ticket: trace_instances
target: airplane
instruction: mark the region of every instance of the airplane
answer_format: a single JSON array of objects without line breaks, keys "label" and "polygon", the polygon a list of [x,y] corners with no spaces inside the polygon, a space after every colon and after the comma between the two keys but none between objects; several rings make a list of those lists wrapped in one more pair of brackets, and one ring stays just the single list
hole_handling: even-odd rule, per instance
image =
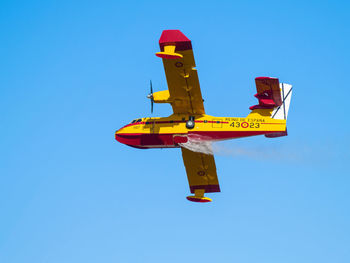
[{"label": "airplane", "polygon": [[220,192],[214,156],[206,153],[193,151],[184,146],[193,140],[201,142],[209,142],[260,135],[264,135],[269,138],[273,138],[287,135],[286,121],[292,94],[292,85],[279,82],[278,78],[268,77],[259,77],[255,78],[257,92],[255,96],[258,100],[258,104],[250,107],[250,113],[245,117],[216,117],[208,115],[205,112],[200,86],[193,53],[191,40],[186,37],[180,30],[163,30],[159,41],[160,52],[156,53],[157,57],[162,58],[168,87],[167,90],[153,92],[152,83],[150,85],[150,93],[147,97],[151,100],[151,110],[153,114],[153,103],[168,103],[172,106],[173,114],[167,117],[155,117],[137,118],[115,132],[115,139],[119,142],[129,146],[142,149],[159,148],[181,148],[184,165],[186,170],[189,184],[192,195],[186,198],[190,201],[202,203],[210,202],[213,200],[203,195],[207,193]]}]

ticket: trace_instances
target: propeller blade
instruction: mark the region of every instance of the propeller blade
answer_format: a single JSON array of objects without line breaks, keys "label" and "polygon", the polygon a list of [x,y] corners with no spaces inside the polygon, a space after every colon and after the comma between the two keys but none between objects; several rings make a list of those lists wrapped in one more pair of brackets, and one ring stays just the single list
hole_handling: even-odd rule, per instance
[{"label": "propeller blade", "polygon": [[152,81],[150,79],[150,93],[147,97],[151,99],[151,112],[153,115],[153,108],[154,104],[153,93]]}]

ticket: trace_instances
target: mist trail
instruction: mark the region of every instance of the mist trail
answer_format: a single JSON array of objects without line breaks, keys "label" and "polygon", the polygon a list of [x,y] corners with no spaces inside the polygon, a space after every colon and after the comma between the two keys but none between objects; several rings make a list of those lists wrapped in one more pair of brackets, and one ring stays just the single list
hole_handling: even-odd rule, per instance
[{"label": "mist trail", "polygon": [[306,152],[301,150],[299,147],[297,151],[295,149],[288,147],[279,147],[256,145],[248,145],[244,147],[237,145],[232,145],[232,143],[220,141],[211,141],[207,138],[199,135],[189,135],[188,138],[188,142],[184,143],[180,143],[180,146],[192,151],[212,155],[214,154],[222,156],[235,157],[242,157],[255,159],[260,160],[284,160],[295,161],[303,159],[306,155],[310,155]]},{"label": "mist trail", "polygon": [[198,152],[210,155],[213,155],[212,142],[213,141],[205,140],[205,137],[198,135],[189,135],[188,137],[188,141],[185,143],[179,143],[180,146],[194,152]]}]

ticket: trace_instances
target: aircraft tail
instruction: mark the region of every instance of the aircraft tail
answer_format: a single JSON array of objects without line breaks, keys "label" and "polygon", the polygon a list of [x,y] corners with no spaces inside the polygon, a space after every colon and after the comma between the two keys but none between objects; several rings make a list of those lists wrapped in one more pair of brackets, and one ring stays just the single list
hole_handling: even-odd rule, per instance
[{"label": "aircraft tail", "polygon": [[274,119],[282,119],[287,120],[291,99],[292,93],[292,85],[283,83],[280,83],[281,94],[282,104],[279,106],[274,108],[273,113],[272,111],[271,118]]},{"label": "aircraft tail", "polygon": [[[254,96],[259,100],[259,104],[249,108],[253,111],[248,115],[256,115],[264,117],[269,117],[273,119],[287,120],[288,113],[291,100],[292,92],[292,85],[278,82],[280,81],[276,78],[263,77],[259,77],[255,79],[258,93]],[[265,134],[266,137],[273,138],[287,135],[287,128],[285,131]]]},{"label": "aircraft tail", "polygon": [[[272,112],[271,117],[272,119],[276,119],[287,120],[292,93],[292,85],[283,83],[280,83],[280,84],[282,103],[280,106],[274,108]],[[272,138],[284,136],[288,136],[287,129],[286,127],[286,131],[267,134],[265,134],[265,137]]]}]

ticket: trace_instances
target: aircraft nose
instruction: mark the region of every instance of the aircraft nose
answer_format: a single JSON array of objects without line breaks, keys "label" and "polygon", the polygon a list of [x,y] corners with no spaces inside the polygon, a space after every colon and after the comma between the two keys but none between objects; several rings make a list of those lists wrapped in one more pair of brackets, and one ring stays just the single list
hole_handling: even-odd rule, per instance
[{"label": "aircraft nose", "polygon": [[118,142],[123,143],[121,140],[122,140],[122,137],[120,135],[122,132],[123,128],[121,128],[115,132],[115,138]]},{"label": "aircraft nose", "polygon": [[129,133],[124,130],[124,127],[115,132],[115,138],[118,142],[131,146],[140,146],[141,144],[141,136],[138,134]]}]

